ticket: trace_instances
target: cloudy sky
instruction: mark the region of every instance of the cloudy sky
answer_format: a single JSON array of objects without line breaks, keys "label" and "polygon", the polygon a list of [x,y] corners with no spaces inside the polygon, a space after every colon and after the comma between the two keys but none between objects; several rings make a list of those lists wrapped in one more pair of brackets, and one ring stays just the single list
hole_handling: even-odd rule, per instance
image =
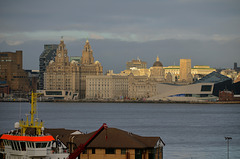
[{"label": "cloudy sky", "polygon": [[197,65],[209,65],[215,68],[232,68],[235,61],[240,65],[240,0],[85,0],[42,0],[38,1],[30,0],[0,0],[0,51],[10,51],[23,50],[24,69],[39,69],[39,56],[43,50],[44,44],[59,44],[62,35],[67,47],[69,56],[80,56],[86,39],[89,39],[91,45],[94,52],[95,60],[99,60],[102,64],[105,70],[113,69],[115,73],[125,69],[126,62],[138,57],[142,60],[147,62],[150,68],[158,55],[164,66],[174,65],[179,65],[179,59],[184,58],[188,58],[192,59],[192,66]]}]

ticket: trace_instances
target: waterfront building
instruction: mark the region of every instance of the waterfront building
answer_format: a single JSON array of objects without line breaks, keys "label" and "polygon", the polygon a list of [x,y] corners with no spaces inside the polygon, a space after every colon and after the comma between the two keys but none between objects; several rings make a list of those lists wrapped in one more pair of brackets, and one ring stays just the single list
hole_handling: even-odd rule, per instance
[{"label": "waterfront building", "polygon": [[63,39],[61,39],[60,43],[57,49],[55,60],[56,61],[50,61],[48,67],[47,65],[46,70],[44,74],[44,90],[49,91],[53,91],[51,94],[55,92],[62,91],[68,91],[79,94],[80,89],[80,82],[79,84],[80,78],[80,69],[79,64],[75,61],[74,60],[70,62],[69,61],[68,52],[66,48],[66,46]]},{"label": "waterfront building", "polygon": [[87,76],[86,77],[86,99],[105,99],[103,100],[110,99],[123,99],[127,97],[128,95],[128,76],[110,75],[89,75]]},{"label": "waterfront building", "polygon": [[1,82],[6,84],[9,88],[11,93],[16,93],[14,94],[22,93],[20,94],[25,93],[30,91],[29,83],[27,73],[23,70],[22,57],[22,51],[17,51],[15,52],[0,52],[0,80]]},{"label": "waterfront building", "polygon": [[84,47],[82,51],[81,61],[80,70],[80,98],[83,99],[86,97],[86,76],[91,75],[102,75],[103,73],[103,68],[100,62],[98,61],[94,61],[93,53],[93,49],[92,51],[90,44],[88,40],[87,39]]},{"label": "waterfront building", "polygon": [[46,70],[46,68],[51,60],[55,61],[54,60],[56,55],[56,51],[58,47],[58,45],[56,44],[48,44],[44,45],[44,50],[40,56],[39,59],[39,88],[37,89],[42,90],[44,89],[44,74]]},{"label": "waterfront building", "polygon": [[128,96],[130,99],[137,100],[147,98],[153,96],[156,92],[156,83],[158,83],[147,76],[135,76],[132,74],[130,74],[129,77],[128,92]]},{"label": "waterfront building", "polygon": [[227,90],[231,91],[233,86],[234,87],[233,91],[236,92],[237,88],[239,88],[239,85],[232,85],[232,79],[217,72],[212,72],[201,79],[197,81],[192,84],[186,85],[170,84],[162,83],[158,83],[156,87],[156,95],[146,99],[152,101],[150,100],[156,101],[160,100],[167,101],[216,101],[218,98],[220,90],[221,91]]},{"label": "waterfront building", "polygon": [[[62,38],[58,46],[55,58],[55,61],[51,60],[46,68],[44,75],[44,90],[45,90],[44,94],[49,97],[53,98],[54,96],[58,99],[75,99],[77,93],[78,98],[84,99],[86,92],[86,75],[102,75],[103,69],[99,61],[94,61],[93,52],[90,45],[88,39],[82,51],[82,55],[80,59],[80,57],[71,57],[70,62],[69,59],[68,52]],[[62,94],[63,92],[68,94]]]},{"label": "waterfront building", "polygon": [[219,92],[225,90],[232,90],[232,79],[219,73],[214,71],[214,72],[211,73],[205,76],[201,79],[195,82],[194,83],[194,84],[199,83],[214,83],[214,88],[212,94],[215,96],[219,96]]},{"label": "waterfront building", "polygon": [[213,95],[214,87],[214,83],[201,83],[185,85],[167,84],[162,83],[158,83],[156,87],[157,91],[156,95],[149,98],[146,100],[153,101],[160,101],[158,100],[167,101],[196,101],[194,102],[201,101],[215,101],[219,98]]},{"label": "waterfront building", "polygon": [[128,88],[129,86],[128,93],[128,97],[131,99],[141,99],[148,98],[155,95],[156,93],[156,87],[157,83],[160,83],[165,82],[165,71],[164,71],[162,63],[159,61],[159,57],[157,57],[152,67],[150,67],[149,71],[149,75],[134,75],[132,72],[129,76],[129,80]]},{"label": "waterfront building", "polygon": [[159,61],[159,57],[157,56],[156,60],[153,65],[150,69],[150,78],[151,78],[158,82],[163,82],[165,79],[165,69],[164,71],[162,63]]},{"label": "waterfront building", "polygon": [[132,61],[128,61],[126,64],[126,70],[130,70],[132,68],[142,69],[146,69],[147,67],[147,62],[142,61],[138,58],[135,60],[134,58]]}]

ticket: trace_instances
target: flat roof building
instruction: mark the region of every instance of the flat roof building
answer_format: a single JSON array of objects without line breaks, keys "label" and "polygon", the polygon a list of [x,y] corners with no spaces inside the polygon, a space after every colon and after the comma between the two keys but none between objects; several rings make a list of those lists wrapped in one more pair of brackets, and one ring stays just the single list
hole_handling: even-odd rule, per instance
[{"label": "flat roof building", "polygon": [[22,65],[23,67],[22,60],[22,51],[19,50],[15,52],[0,52],[0,81],[5,81],[9,86],[11,92],[21,92],[19,93],[27,92],[30,90],[29,85],[28,77],[26,72],[23,70]]},{"label": "flat roof building", "polygon": [[49,64],[49,63],[52,59],[54,62],[56,54],[57,47],[58,49],[58,44],[48,44],[44,45],[44,50],[41,54],[39,58],[39,88],[37,89],[42,90],[44,89],[44,74],[46,70],[46,68]]}]

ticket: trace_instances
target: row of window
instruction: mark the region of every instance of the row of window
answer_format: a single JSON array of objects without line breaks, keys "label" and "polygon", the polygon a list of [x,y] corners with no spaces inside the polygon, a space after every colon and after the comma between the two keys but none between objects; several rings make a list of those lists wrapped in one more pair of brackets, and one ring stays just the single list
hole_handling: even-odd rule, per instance
[{"label": "row of window", "polygon": [[3,140],[5,146],[11,146],[12,150],[21,151],[26,151],[26,145],[29,148],[46,148],[48,143],[49,146],[50,144],[50,142],[29,142],[15,141]]},{"label": "row of window", "polygon": [[176,95],[171,95],[168,97],[198,97],[196,98],[203,97],[211,97],[214,95],[206,94],[174,94]]},{"label": "row of window", "polygon": [[[105,154],[116,154],[116,149],[114,148],[109,148],[105,149]],[[153,155],[157,153],[158,155],[159,151],[156,149],[148,149],[148,153],[149,155]],[[135,155],[139,156],[143,154],[143,150],[141,149],[135,149]],[[121,154],[126,154],[128,153],[127,149],[123,148],[122,150],[121,148]],[[94,147],[92,150],[92,154],[96,154],[96,151]],[[83,153],[83,154],[87,154],[87,153],[86,149]]]}]

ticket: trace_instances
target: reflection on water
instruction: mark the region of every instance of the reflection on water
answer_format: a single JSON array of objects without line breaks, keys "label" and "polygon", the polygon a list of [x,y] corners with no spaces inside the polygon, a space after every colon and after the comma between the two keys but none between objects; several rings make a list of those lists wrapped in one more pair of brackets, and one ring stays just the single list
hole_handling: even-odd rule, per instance
[{"label": "reflection on water", "polygon": [[[114,127],[140,135],[147,136],[160,136],[166,144],[164,148],[164,158],[167,159],[218,159],[225,159],[227,154],[227,145],[224,136],[230,136],[233,138],[230,142],[230,158],[239,158],[240,154],[240,106],[223,104],[218,105],[212,104],[205,105],[201,104],[147,104],[125,103],[38,103],[38,115],[45,123],[45,127],[52,128],[61,128],[76,129],[85,132],[89,132],[94,131],[100,127],[103,123],[107,123],[109,127]],[[13,126],[16,121],[19,120],[19,116],[24,119],[24,114],[29,113],[30,107],[29,103],[0,103],[0,133],[6,132],[14,128]]]}]

